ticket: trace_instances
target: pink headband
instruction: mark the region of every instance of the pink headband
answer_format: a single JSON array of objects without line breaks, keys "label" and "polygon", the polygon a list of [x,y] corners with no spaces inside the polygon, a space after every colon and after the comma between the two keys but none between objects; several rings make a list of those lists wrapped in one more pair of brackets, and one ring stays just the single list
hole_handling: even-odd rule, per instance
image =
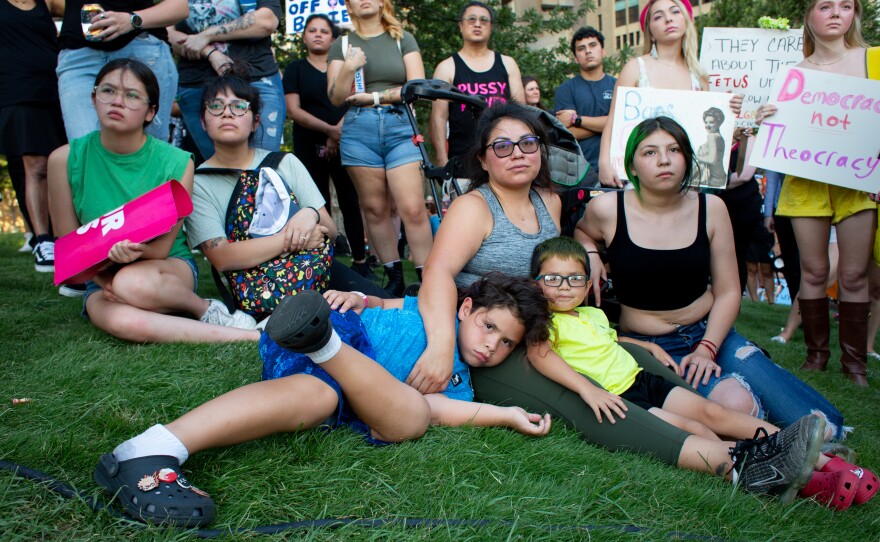
[{"label": "pink headband", "polygon": [[[651,0],[642,10],[640,16],[640,23],[642,31],[646,30],[645,29],[646,18],[648,13],[651,6],[655,0]],[[693,21],[693,9],[690,0],[679,0],[684,6],[688,13],[691,20]]]}]

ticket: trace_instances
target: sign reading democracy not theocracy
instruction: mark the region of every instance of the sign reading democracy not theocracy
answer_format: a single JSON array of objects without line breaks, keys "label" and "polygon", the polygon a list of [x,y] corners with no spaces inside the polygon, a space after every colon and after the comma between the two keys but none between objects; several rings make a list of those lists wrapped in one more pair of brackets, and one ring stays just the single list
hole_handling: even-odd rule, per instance
[{"label": "sign reading democracy not theocracy", "polygon": [[742,111],[737,120],[737,126],[754,126],[756,112],[759,106],[768,101],[774,79],[781,70],[803,60],[803,31],[750,28],[704,28],[702,36],[700,60],[709,77],[709,90],[715,92],[731,92],[745,95]]},{"label": "sign reading democracy not theocracy", "polygon": [[880,82],[866,79],[799,68],[788,68],[779,75],[773,87],[770,101],[778,107],[778,112],[763,121],[751,155],[750,164],[771,170],[826,183],[874,193],[880,190]]},{"label": "sign reading democracy not theocracy", "polygon": [[726,94],[646,88],[619,87],[616,92],[610,156],[612,164],[621,180],[629,178],[623,166],[626,143],[634,127],[644,120],[661,116],[670,117],[680,124],[687,132],[703,174],[701,178],[692,180],[695,186],[725,188],[727,181],[727,175],[735,118],[729,107],[730,96]]},{"label": "sign reading democracy not theocracy", "polygon": [[302,33],[305,27],[305,22],[308,17],[313,14],[325,14],[338,26],[348,28],[352,28],[352,24],[349,18],[348,11],[345,5],[346,0],[286,0],[286,34],[295,34]]}]

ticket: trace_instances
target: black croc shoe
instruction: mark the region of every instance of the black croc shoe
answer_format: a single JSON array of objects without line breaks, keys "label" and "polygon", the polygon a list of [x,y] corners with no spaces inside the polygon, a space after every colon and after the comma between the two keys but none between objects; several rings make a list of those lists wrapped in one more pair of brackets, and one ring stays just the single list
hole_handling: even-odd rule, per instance
[{"label": "black croc shoe", "polygon": [[279,345],[289,350],[300,353],[311,353],[319,350],[329,342],[332,332],[332,327],[329,321],[330,309],[329,305],[320,293],[313,290],[307,290],[285,298],[278,304],[265,328],[270,338]]}]

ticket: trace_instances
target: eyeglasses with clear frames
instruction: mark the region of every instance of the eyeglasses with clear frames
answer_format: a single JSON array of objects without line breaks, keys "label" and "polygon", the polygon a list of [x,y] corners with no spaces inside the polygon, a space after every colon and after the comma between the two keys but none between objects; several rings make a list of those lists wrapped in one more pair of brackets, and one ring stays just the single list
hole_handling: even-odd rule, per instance
[{"label": "eyeglasses with clear frames", "polygon": [[578,288],[586,286],[588,280],[588,276],[580,274],[565,276],[553,274],[547,274],[536,277],[536,280],[542,280],[545,285],[549,287],[553,287],[557,288],[562,286],[563,282],[567,282],[570,288]]},{"label": "eyeglasses with clear frames", "polygon": [[[120,91],[115,86],[108,84],[103,84],[94,87],[93,91],[97,100],[105,104],[110,104],[115,101]],[[149,98],[144,96],[133,90],[123,90],[123,104],[129,109],[136,110],[141,108],[145,105],[149,104]]]},{"label": "eyeglasses with clear frames", "polygon": [[523,154],[532,154],[538,151],[540,144],[540,137],[532,135],[531,136],[526,136],[515,142],[507,140],[502,140],[496,141],[486,146],[485,148],[491,147],[498,158],[508,157],[513,153],[514,147],[518,147]]},{"label": "eyeglasses with clear frames", "polygon": [[236,116],[243,116],[250,110],[250,102],[243,100],[231,100],[227,103],[220,99],[215,99],[206,103],[206,111],[214,116],[221,116],[228,107],[232,114]]},{"label": "eyeglasses with clear frames", "polygon": [[482,26],[486,26],[492,23],[491,18],[484,16],[471,16],[461,21],[466,23],[470,26],[475,26],[479,22]]}]

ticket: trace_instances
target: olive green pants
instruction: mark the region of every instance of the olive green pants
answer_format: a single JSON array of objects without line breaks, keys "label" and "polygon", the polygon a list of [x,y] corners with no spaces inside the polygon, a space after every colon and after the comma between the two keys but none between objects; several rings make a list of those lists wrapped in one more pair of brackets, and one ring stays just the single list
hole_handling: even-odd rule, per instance
[{"label": "olive green pants", "polygon": [[[478,401],[496,404],[518,406],[534,412],[549,413],[553,418],[563,421],[576,429],[585,440],[613,451],[622,450],[651,455],[671,465],[677,465],[682,446],[689,434],[655,416],[643,409],[624,400],[628,408],[625,419],[616,418],[616,424],[611,424],[605,417],[599,424],[593,411],[578,394],[545,377],[532,367],[526,358],[525,348],[519,347],[501,364],[492,368],[471,368],[472,384]],[[641,347],[626,343],[619,344],[629,352],[643,369],[692,391],[688,384]]]}]

